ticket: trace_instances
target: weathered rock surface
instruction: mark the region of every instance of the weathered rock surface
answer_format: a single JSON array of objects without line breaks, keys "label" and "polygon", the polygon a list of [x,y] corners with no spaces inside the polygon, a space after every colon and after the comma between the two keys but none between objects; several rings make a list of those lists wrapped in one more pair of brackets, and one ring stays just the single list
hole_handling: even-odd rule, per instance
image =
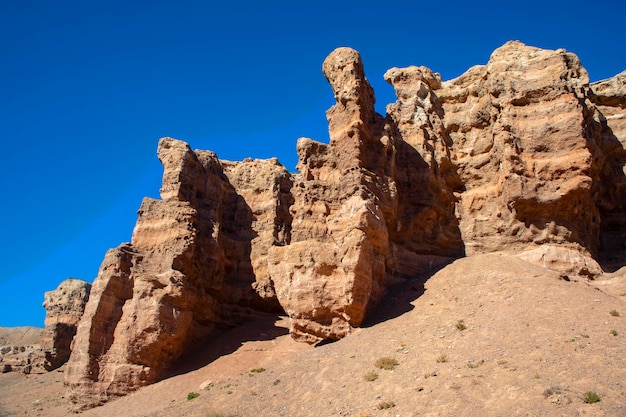
[{"label": "weathered rock surface", "polygon": [[73,278],[68,278],[60,284],[56,290],[45,293],[43,306],[46,310],[45,328],[46,330],[42,338],[43,347],[46,353],[47,370],[55,369],[67,362],[71,352],[71,344],[76,333],[77,326],[83,314],[90,293],[91,285],[85,281]]},{"label": "weathered rock surface", "polygon": [[626,143],[626,70],[612,78],[591,84],[591,92],[590,99],[596,106],[597,110],[594,114],[594,119],[601,127],[601,151],[605,159],[600,175],[600,183],[598,207],[602,220],[600,226],[600,259],[608,270],[615,270],[622,266],[626,255],[626,209],[624,196],[626,192],[626,177],[624,171],[626,159],[625,149]]},{"label": "weathered rock surface", "polygon": [[361,324],[370,302],[380,300],[386,277],[386,260],[390,251],[385,212],[390,216],[395,211],[396,197],[395,183],[392,178],[393,145],[384,133],[383,117],[374,112],[374,93],[365,76],[360,57],[356,51],[348,48],[338,48],[323,63],[324,74],[331,84],[337,102],[327,113],[331,140],[329,145],[302,138],[298,142],[299,166],[300,174],[294,176],[291,237],[289,245],[271,247],[269,259],[269,271],[276,288],[279,301],[292,320],[291,333],[294,338],[312,343],[325,339],[338,339],[348,334],[352,328]]},{"label": "weathered rock surface", "polygon": [[[66,370],[66,381],[71,391],[70,399],[79,408],[96,405],[163,377],[175,361],[198,341],[204,341],[218,326],[237,323],[251,313],[250,307],[272,311],[279,309],[273,288],[267,277],[262,259],[270,246],[284,241],[290,224],[283,214],[290,201],[284,189],[290,185],[287,171],[274,160],[222,164],[212,152],[191,150],[187,144],[165,137],[159,143],[158,155],[164,167],[161,201],[147,198],[143,201],[131,242],[108,252],[101,267],[76,335],[74,348]],[[261,178],[257,185],[247,177],[252,172]],[[233,186],[242,187],[240,195]],[[249,196],[249,205],[241,195]]]},{"label": "weathered rock surface", "polygon": [[575,56],[562,50],[548,51],[526,46],[518,42],[510,42],[494,52],[486,66],[473,68],[459,78],[443,83],[440,89],[435,90],[445,113],[444,123],[452,141],[454,161],[463,187],[457,207],[461,231],[467,254],[508,249],[522,249],[529,244],[576,244],[592,252],[597,250],[600,219],[596,204],[595,190],[597,186],[599,165],[598,138],[594,131],[590,103],[585,99],[588,92],[588,76]]},{"label": "weathered rock surface", "polygon": [[426,67],[393,68],[384,75],[399,97],[383,117],[374,111],[374,92],[366,78],[359,53],[349,48],[337,48],[322,65],[337,102],[327,111],[330,139],[328,144],[301,137],[297,143],[299,173],[291,174],[275,160],[221,161],[210,151],[192,151],[186,143],[166,137],[159,142],[158,155],[164,167],[161,200],[144,199],[131,242],[107,252],[79,326],[65,378],[77,407],[95,405],[163,377],[171,365],[198,341],[207,341],[218,326],[234,324],[257,311],[288,313],[292,337],[309,343],[342,338],[351,332],[381,300],[386,287],[396,279],[431,272],[454,258],[502,250],[559,273],[593,278],[605,269],[618,269],[626,263],[625,176],[624,73],[593,85],[577,57],[563,50],[547,51],[511,41],[495,51],[486,65],[474,67],[454,80],[445,81]]}]

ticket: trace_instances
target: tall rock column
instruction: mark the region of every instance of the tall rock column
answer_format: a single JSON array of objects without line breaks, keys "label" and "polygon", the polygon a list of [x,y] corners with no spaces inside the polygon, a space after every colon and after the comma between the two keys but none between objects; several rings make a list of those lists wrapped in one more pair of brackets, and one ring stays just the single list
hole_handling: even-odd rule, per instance
[{"label": "tall rock column", "polygon": [[455,194],[463,190],[463,186],[456,172],[456,167],[452,161],[450,146],[452,142],[445,129],[443,108],[435,92],[441,85],[441,77],[427,68],[412,66],[404,69],[392,68],[384,74],[385,80],[393,86],[398,98],[396,102],[387,106],[387,116],[396,146],[396,159],[394,175],[398,190],[398,209],[396,226],[390,230],[391,239],[397,247],[414,254],[410,259],[416,259],[416,256],[433,255],[456,257],[464,255],[464,246],[461,236],[458,220],[455,215],[455,206],[458,200]]},{"label": "tall rock column", "polygon": [[70,356],[72,342],[90,294],[91,284],[79,279],[69,278],[59,284],[57,290],[45,292],[43,305],[46,310],[45,331],[42,339],[42,343],[46,358],[46,369],[51,370],[55,369],[67,362]]},{"label": "tall rock column", "polygon": [[[144,198],[131,243],[112,249],[107,253],[92,287],[90,298],[78,327],[73,350],[66,369],[66,382],[70,390],[70,399],[78,409],[98,405],[113,397],[123,395],[137,387],[155,382],[184,351],[187,343],[211,331],[218,320],[215,314],[216,303],[210,289],[220,289],[223,276],[220,259],[222,254],[217,244],[217,224],[212,229],[208,223],[216,224],[215,212],[219,207],[220,181],[213,182],[212,200],[200,206],[198,197],[207,191],[207,170],[212,170],[213,175],[219,175],[219,163],[208,155],[204,162],[184,143],[170,139],[162,139],[159,144],[159,156],[164,167],[162,200]],[[202,251],[202,259],[194,256]]]},{"label": "tall rock column", "polygon": [[292,192],[293,197],[291,237],[289,245],[269,248],[268,268],[279,301],[291,319],[291,334],[297,340],[314,343],[324,339],[338,339],[348,334],[352,328],[360,325],[368,308],[380,298],[386,275],[386,264],[389,252],[387,219],[394,216],[396,200],[395,184],[392,179],[394,148],[389,136],[385,133],[383,117],[374,112],[374,92],[365,77],[360,55],[350,48],[339,48],[331,53],[323,64],[323,72],[331,84],[337,103],[327,111],[331,144],[325,144],[302,138],[297,143],[300,173],[294,177]]}]

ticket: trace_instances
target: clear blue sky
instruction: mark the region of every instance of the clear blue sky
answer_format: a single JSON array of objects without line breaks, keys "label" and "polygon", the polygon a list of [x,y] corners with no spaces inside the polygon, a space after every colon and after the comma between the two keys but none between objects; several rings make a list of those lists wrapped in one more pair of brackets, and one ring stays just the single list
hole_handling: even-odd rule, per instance
[{"label": "clear blue sky", "polygon": [[368,78],[376,90],[378,112],[395,99],[392,90],[382,79],[383,72],[394,66],[426,65],[449,80],[474,65],[486,63],[493,49],[512,39],[548,49],[564,48],[578,54],[593,80],[607,78],[626,69],[626,38],[623,2],[599,0],[593,2],[507,1],[389,2],[349,1],[280,2],[210,1],[23,1],[4,2],[0,14],[0,121],[3,160],[0,166],[2,228],[0,258],[0,326],[44,325],[43,292],[54,289],[66,277],[78,277],[92,282],[107,249],[129,240],[142,196],[157,197],[162,171],[155,152],[159,137],[169,136],[187,141],[194,148],[214,150],[221,159],[266,158],[275,156],[292,171],[296,165],[295,142],[301,135],[327,142],[325,110],[333,104],[332,93],[321,72],[321,61],[337,46],[350,46],[361,52]]}]

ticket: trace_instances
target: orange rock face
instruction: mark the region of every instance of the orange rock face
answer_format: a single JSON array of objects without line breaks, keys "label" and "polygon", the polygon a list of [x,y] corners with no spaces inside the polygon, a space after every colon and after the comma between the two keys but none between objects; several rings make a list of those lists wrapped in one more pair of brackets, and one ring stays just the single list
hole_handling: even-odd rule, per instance
[{"label": "orange rock face", "polygon": [[511,41],[495,51],[486,65],[474,67],[457,79],[445,81],[426,67],[393,68],[384,75],[399,97],[383,117],[374,111],[374,93],[366,78],[359,53],[349,48],[337,48],[322,64],[337,103],[327,111],[331,142],[327,144],[304,138],[297,141],[298,173],[291,174],[276,160],[221,161],[210,151],[192,151],[186,143],[168,138],[159,141],[158,155],[164,167],[161,200],[144,199],[131,242],[107,252],[79,325],[65,379],[77,408],[92,406],[164,377],[169,367],[197,341],[207,341],[218,326],[235,324],[256,311],[283,312],[290,316],[292,337],[309,343],[342,338],[358,327],[381,299],[387,286],[393,281],[433,270],[457,257],[505,250],[546,268],[592,277],[607,269],[617,269],[625,264],[626,202],[624,170],[626,133],[624,73],[593,85],[576,56],[563,50],[547,51]]},{"label": "orange rock face", "polygon": [[451,138],[453,161],[463,186],[457,207],[461,233],[467,254],[508,249],[522,249],[529,244],[555,243],[560,244],[577,244],[593,252],[597,247],[600,220],[593,190],[598,174],[598,139],[592,133],[591,103],[585,100],[588,93],[588,76],[575,56],[562,50],[548,51],[526,46],[518,42],[511,42],[495,51],[486,67],[476,67],[454,80],[443,83],[441,89],[435,91],[442,104],[446,129]]},{"label": "orange rock face", "polygon": [[279,302],[292,320],[291,333],[294,338],[311,343],[326,339],[338,339],[348,334],[352,328],[360,325],[370,303],[379,300],[385,284],[389,243],[385,212],[393,214],[396,201],[395,183],[391,177],[393,146],[385,132],[383,117],[375,113],[373,91],[365,77],[360,57],[353,49],[339,48],[324,61],[323,70],[333,89],[337,103],[327,111],[331,139],[328,145],[305,139],[298,140],[299,166],[300,174],[294,176],[291,237],[289,245],[272,247],[268,261],[270,276],[275,285]]},{"label": "orange rock face", "polygon": [[67,362],[71,352],[71,344],[79,322],[82,316],[90,294],[91,284],[79,279],[68,278],[60,284],[56,290],[45,293],[43,306],[46,310],[45,330],[42,342],[47,362],[46,366],[47,370],[55,369]]},{"label": "orange rock face", "polygon": [[[290,226],[281,223],[279,214],[288,201],[282,202],[288,172],[274,161],[244,162],[240,168],[228,163],[222,164],[213,153],[206,151],[192,151],[187,144],[165,137],[159,143],[158,155],[164,167],[163,183],[160,200],[146,198],[142,203],[131,243],[108,251],[95,281],[74,341],[74,348],[65,372],[71,400],[77,409],[97,405],[162,378],[177,359],[198,341],[205,341],[218,326],[234,324],[243,320],[251,306],[270,311],[278,308],[273,288],[258,260],[252,260],[250,255],[267,253],[268,247],[280,241],[282,234]],[[264,179],[258,188],[264,195],[248,204],[233,186],[243,186],[241,194],[248,195],[252,184],[236,174],[245,170],[255,163],[258,175]],[[225,170],[234,178],[232,184]]]}]

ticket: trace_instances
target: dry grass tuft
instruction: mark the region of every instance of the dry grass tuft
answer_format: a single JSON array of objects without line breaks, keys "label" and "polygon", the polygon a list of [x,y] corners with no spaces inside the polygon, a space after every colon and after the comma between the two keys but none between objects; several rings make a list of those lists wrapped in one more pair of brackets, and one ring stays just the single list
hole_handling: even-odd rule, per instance
[{"label": "dry grass tuft", "polygon": [[377,408],[380,410],[389,409],[395,407],[395,403],[392,401],[383,401],[379,403],[378,402]]},{"label": "dry grass tuft", "polygon": [[394,358],[388,357],[381,357],[376,360],[374,364],[375,367],[386,370],[393,370],[399,365],[398,361]]},{"label": "dry grass tuft", "polygon": [[365,373],[363,377],[364,380],[370,382],[375,381],[380,376],[374,371],[369,371]]}]

